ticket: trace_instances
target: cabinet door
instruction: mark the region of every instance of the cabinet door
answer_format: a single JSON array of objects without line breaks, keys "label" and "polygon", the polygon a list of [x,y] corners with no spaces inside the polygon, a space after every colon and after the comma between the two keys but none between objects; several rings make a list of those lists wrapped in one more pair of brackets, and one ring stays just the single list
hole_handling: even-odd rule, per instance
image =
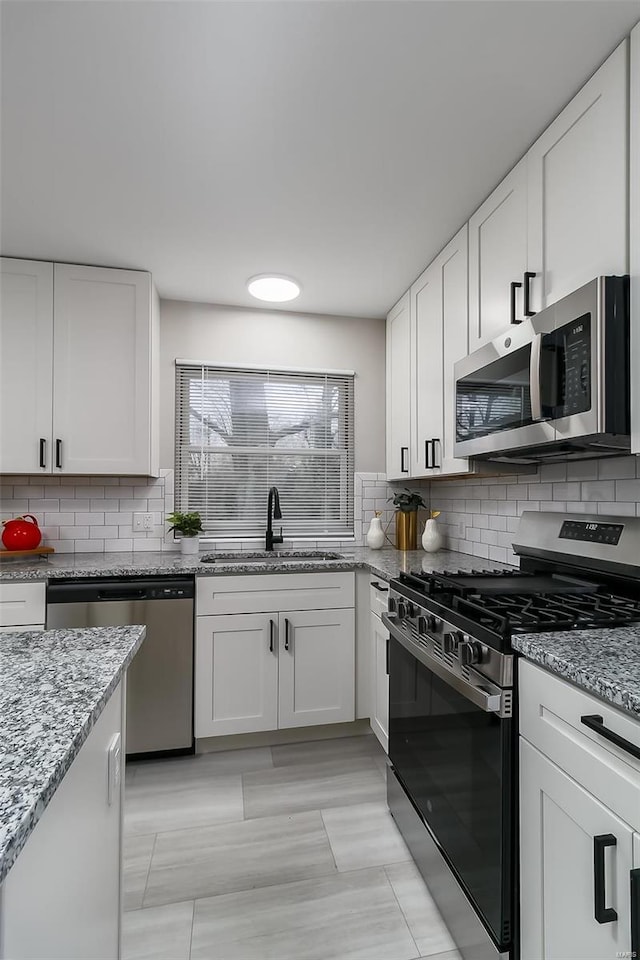
[{"label": "cabinet door", "polygon": [[536,142],[527,155],[528,187],[528,269],[537,275],[531,280],[532,310],[539,310],[600,275],[628,273],[627,234],[628,212],[628,79],[627,70],[628,44],[625,40]]},{"label": "cabinet door", "polygon": [[411,375],[410,301],[408,291],[387,317],[387,361],[386,365],[387,417],[387,448],[386,455],[388,479],[403,479],[409,475],[410,433]]},{"label": "cabinet door", "polygon": [[355,648],[354,611],[347,609],[295,612],[279,615],[280,654],[279,658],[279,728],[286,728],[355,720]]},{"label": "cabinet door", "polygon": [[388,649],[389,635],[380,618],[372,612],[371,617],[372,663],[372,711],[370,720],[371,728],[386,752],[388,752],[389,683],[388,664]]},{"label": "cabinet door", "polygon": [[[527,191],[526,158],[522,159],[469,220],[469,351],[472,352],[508,329],[511,322],[511,282],[521,283],[527,266]],[[522,289],[516,289],[516,320],[522,319]]]},{"label": "cabinet door", "polygon": [[[630,949],[630,871],[633,865],[633,832],[627,825],[525,740],[520,739],[521,831],[521,960],[594,960],[625,955]],[[609,835],[615,839],[615,845],[604,848],[604,906],[615,910],[618,918],[608,922],[598,922],[595,918],[595,884],[594,837]]]},{"label": "cabinet door", "polygon": [[151,418],[151,281],[150,274],[132,271],[56,264],[54,302],[54,442],[57,448],[54,469],[58,472],[77,474],[150,474]]},{"label": "cabinet door", "polygon": [[2,259],[0,270],[0,473],[51,473],[53,300],[53,264],[36,261]]},{"label": "cabinet door", "polygon": [[448,245],[439,257],[442,292],[443,358],[443,420],[440,453],[437,457],[441,474],[467,473],[469,469],[468,458],[454,458],[455,432],[455,389],[454,366],[457,361],[467,356],[469,349],[468,278],[468,229],[466,224]]},{"label": "cabinet door", "polygon": [[632,452],[640,455],[640,22],[631,33],[630,66],[630,252],[631,300],[631,411]]},{"label": "cabinet door", "polygon": [[439,259],[434,261],[412,286],[410,292],[411,336],[412,341],[411,360],[411,381],[413,386],[411,397],[415,413],[412,426],[413,438],[410,461],[411,477],[429,476],[440,471],[435,468],[435,463],[440,463],[440,447],[443,429],[443,350],[442,283]]},{"label": "cabinet door", "polygon": [[195,738],[277,729],[278,724],[278,660],[277,615],[262,614],[196,617],[195,684]]}]

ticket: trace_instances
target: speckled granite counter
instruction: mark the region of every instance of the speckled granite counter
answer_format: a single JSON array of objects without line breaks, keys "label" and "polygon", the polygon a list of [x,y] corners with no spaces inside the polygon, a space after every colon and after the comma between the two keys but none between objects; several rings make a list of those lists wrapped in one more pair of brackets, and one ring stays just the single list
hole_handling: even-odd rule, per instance
[{"label": "speckled granite counter", "polygon": [[512,638],[512,645],[528,659],[597,696],[640,719],[640,624],[633,626],[610,629],[578,630],[561,632],[517,635]]},{"label": "speckled granite counter", "polygon": [[312,572],[369,569],[372,574],[387,580],[397,576],[400,571],[419,570],[440,572],[444,570],[505,569],[505,565],[464,554],[443,550],[431,555],[419,550],[404,553],[393,549],[372,550],[366,547],[354,547],[333,551],[341,554],[341,560],[311,560],[302,558],[295,562],[280,563],[276,560],[205,564],[200,562],[204,552],[194,557],[184,556],[174,552],[69,554],[58,554],[45,561],[3,561],[0,567],[0,582],[19,581],[42,581],[59,578],[79,577],[167,575],[199,575],[208,576],[251,573],[280,572]]},{"label": "speckled granite counter", "polygon": [[0,649],[0,884],[6,875],[65,775],[143,640],[146,627],[131,626],[3,634]]}]

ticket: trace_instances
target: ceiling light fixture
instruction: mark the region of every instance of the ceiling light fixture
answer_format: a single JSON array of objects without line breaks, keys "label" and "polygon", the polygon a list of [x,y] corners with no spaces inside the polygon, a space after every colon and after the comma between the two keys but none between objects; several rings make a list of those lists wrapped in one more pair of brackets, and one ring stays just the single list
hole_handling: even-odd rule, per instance
[{"label": "ceiling light fixture", "polygon": [[285,276],[264,274],[252,277],[247,282],[247,287],[250,294],[259,300],[273,302],[284,302],[292,300],[299,296],[301,289],[300,285],[294,280]]}]

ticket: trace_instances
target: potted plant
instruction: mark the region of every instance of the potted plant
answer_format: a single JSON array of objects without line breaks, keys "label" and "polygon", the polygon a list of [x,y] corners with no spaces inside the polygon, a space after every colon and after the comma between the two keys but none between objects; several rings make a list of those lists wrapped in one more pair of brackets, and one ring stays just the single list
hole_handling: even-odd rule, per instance
[{"label": "potted plant", "polygon": [[404,492],[400,492],[389,498],[397,509],[396,516],[396,548],[404,551],[417,549],[417,509],[427,507],[422,496],[418,493],[405,488]]},{"label": "potted plant", "polygon": [[182,554],[192,555],[199,553],[199,535],[203,530],[200,514],[197,512],[188,513],[174,512],[166,517],[166,522],[171,524],[168,532],[175,531],[181,534],[180,547]]}]

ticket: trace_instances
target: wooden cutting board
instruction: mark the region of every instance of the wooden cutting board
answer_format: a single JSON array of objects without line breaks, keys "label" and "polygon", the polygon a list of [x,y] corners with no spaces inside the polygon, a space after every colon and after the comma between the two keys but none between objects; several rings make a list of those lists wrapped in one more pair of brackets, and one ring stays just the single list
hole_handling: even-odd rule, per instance
[{"label": "wooden cutting board", "polygon": [[51,554],[55,552],[54,548],[50,546],[40,546],[36,548],[25,550],[10,550],[0,549],[0,560],[4,560],[8,559],[32,557]]}]

